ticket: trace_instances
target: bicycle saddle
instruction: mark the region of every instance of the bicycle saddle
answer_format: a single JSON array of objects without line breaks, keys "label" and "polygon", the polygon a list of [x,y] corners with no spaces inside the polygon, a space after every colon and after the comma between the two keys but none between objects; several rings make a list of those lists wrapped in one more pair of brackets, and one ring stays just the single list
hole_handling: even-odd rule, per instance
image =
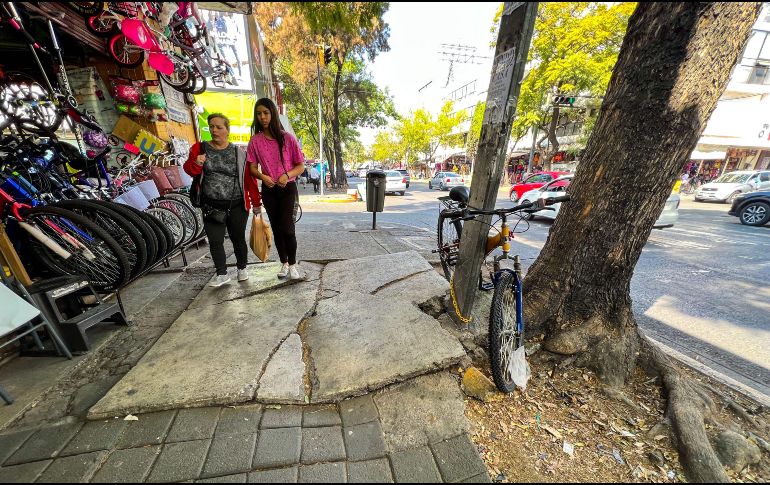
[{"label": "bicycle saddle", "polygon": [[459,186],[451,189],[449,193],[450,199],[456,202],[467,205],[469,201],[469,189],[464,186]]}]

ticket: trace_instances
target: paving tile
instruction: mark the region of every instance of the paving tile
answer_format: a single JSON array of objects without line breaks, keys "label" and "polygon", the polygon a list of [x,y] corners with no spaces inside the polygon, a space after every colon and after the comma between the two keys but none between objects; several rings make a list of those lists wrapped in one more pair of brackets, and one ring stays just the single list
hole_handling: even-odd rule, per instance
[{"label": "paving tile", "polygon": [[261,430],[259,434],[257,445],[252,466],[255,469],[259,469],[290,466],[298,464],[300,460],[300,456],[302,436],[301,429],[297,428],[285,428]]},{"label": "paving tile", "polygon": [[32,483],[52,462],[52,460],[47,460],[12,466],[8,466],[0,468],[0,483]]},{"label": "paving tile", "polygon": [[362,461],[385,457],[386,453],[386,446],[384,440],[383,433],[379,422],[375,421],[343,429],[343,433],[348,459],[352,461]]},{"label": "paving tile", "polygon": [[345,447],[342,435],[342,428],[338,427],[308,428],[302,428],[302,444],[301,463],[306,464],[325,462],[341,461],[346,459]]},{"label": "paving tile", "polygon": [[151,445],[162,444],[176,414],[175,410],[161,412],[138,415],[139,421],[130,421],[119,439],[116,448],[121,449],[136,448]]},{"label": "paving tile", "polygon": [[156,445],[145,447],[114,451],[94,476],[91,482],[98,483],[132,483],[143,482],[146,478],[161,449],[161,445]]},{"label": "paving tile", "polygon": [[462,480],[457,483],[492,483],[492,481],[487,472],[484,473],[464,480]]},{"label": "paving tile", "polygon": [[215,435],[226,434],[251,434],[257,432],[262,413],[262,405],[248,405],[234,408],[223,408],[215,431]]},{"label": "paving tile", "polygon": [[180,409],[168,434],[165,441],[167,443],[208,439],[213,436],[221,410],[219,407],[202,408]]},{"label": "paving tile", "polygon": [[266,408],[263,413],[260,426],[261,429],[278,428],[285,428],[300,427],[302,424],[302,408],[298,406],[283,406],[279,409],[274,409]]},{"label": "paving tile", "polygon": [[149,482],[176,482],[197,479],[202,469],[211,440],[201,440],[176,443],[171,443],[164,445],[161,453],[156,462],[148,479]]},{"label": "paving tile", "polygon": [[0,466],[4,463],[6,459],[18,450],[21,446],[35,431],[33,430],[27,430],[9,434],[0,435]]},{"label": "paving tile", "polygon": [[340,404],[340,413],[344,427],[349,427],[378,420],[378,412],[373,400],[371,393],[363,396],[343,401]]},{"label": "paving tile", "polygon": [[61,449],[65,446],[78,431],[81,427],[83,423],[74,423],[40,429],[19,448],[5,463],[5,466],[44,460],[56,457]]},{"label": "paving tile", "polygon": [[38,479],[36,483],[79,483],[88,482],[94,474],[102,461],[106,456],[108,452],[104,451],[96,452],[65,457],[56,459],[45,471]]},{"label": "paving tile", "polygon": [[431,451],[428,447],[421,447],[391,454],[390,457],[394,474],[394,478],[396,482],[408,482],[433,483],[443,481],[435,463]]},{"label": "paving tile", "polygon": [[335,463],[322,463],[311,465],[304,465],[299,467],[299,476],[298,483],[346,483],[347,479],[346,467],[344,462],[337,462]]},{"label": "paving tile", "polygon": [[303,409],[303,419],[302,426],[305,428],[315,427],[338,426],[342,424],[339,412],[335,405],[327,405],[323,406],[308,406]]},{"label": "paving tile", "polygon": [[486,473],[486,468],[479,456],[476,447],[470,440],[467,435],[463,434],[454,438],[437,443],[431,445],[435,459],[442,476],[446,482],[455,482],[469,478],[477,475]]},{"label": "paving tile", "polygon": [[128,423],[122,420],[110,420],[108,421],[101,421],[87,422],[79,432],[61,452],[59,456],[69,456],[103,450],[109,450],[113,448]]},{"label": "paving tile", "polygon": [[201,476],[203,478],[208,478],[226,475],[231,475],[250,471],[255,448],[257,433],[247,435],[243,434],[233,435],[225,435],[215,436],[212,442]]},{"label": "paving tile", "polygon": [[248,483],[296,483],[298,476],[298,467],[295,466],[290,468],[276,469],[260,471],[256,471],[248,474]]},{"label": "paving tile", "polygon": [[247,477],[247,473],[240,473],[242,474],[231,475],[205,479],[197,480],[196,483],[246,483]]},{"label": "paving tile", "polygon": [[348,476],[348,483],[393,483],[393,478],[387,458],[380,458],[382,459],[358,462],[350,462],[347,464]]}]

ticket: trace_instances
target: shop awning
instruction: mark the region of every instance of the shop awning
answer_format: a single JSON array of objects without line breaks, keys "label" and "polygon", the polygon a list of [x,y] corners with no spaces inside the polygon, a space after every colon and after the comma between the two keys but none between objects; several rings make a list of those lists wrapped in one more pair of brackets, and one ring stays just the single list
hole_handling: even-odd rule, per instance
[{"label": "shop awning", "polygon": [[213,11],[228,12],[241,13],[239,14],[250,15],[252,12],[252,6],[253,2],[196,2],[198,7],[203,9]]},{"label": "shop awning", "polygon": [[725,159],[726,155],[726,151],[713,151],[707,152],[696,150],[694,150],[689,158],[692,160],[721,160]]}]

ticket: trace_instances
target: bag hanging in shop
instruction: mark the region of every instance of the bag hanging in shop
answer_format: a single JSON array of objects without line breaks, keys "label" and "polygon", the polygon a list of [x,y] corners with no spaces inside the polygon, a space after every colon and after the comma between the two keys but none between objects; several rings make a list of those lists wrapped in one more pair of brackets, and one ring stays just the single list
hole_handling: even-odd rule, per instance
[{"label": "bag hanging in shop", "polygon": [[154,166],[150,170],[152,179],[155,183],[160,194],[160,195],[164,195],[168,193],[173,191],[174,189],[165,172],[162,167]]},{"label": "bag hanging in shop", "polygon": [[270,225],[265,222],[261,213],[258,215],[254,215],[252,221],[250,244],[251,248],[254,253],[262,262],[266,262],[269,256],[272,243],[272,231]]},{"label": "bag hanging in shop", "polygon": [[174,189],[179,189],[186,186],[185,185],[182,179],[180,167],[177,165],[173,165],[168,167],[164,167],[163,169],[169,181]]}]

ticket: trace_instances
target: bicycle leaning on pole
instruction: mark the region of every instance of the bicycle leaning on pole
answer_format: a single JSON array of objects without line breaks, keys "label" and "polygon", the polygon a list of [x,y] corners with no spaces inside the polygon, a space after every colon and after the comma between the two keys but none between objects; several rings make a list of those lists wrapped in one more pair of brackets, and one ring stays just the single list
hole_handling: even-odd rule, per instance
[{"label": "bicycle leaning on pole", "polygon": [[[440,211],[438,220],[437,249],[445,275],[450,284],[450,292],[455,311],[462,322],[469,323],[471,319],[462,317],[455,296],[454,280],[455,268],[459,255],[459,245],[464,221],[472,220],[484,215],[498,216],[503,225],[497,234],[488,237],[485,249],[485,257],[498,248],[502,248],[502,254],[493,259],[492,283],[484,283],[483,278],[483,269],[479,278],[479,288],[486,291],[494,290],[489,320],[489,351],[492,374],[496,385],[501,392],[511,393],[515,388],[512,363],[515,351],[524,345],[523,293],[521,263],[518,255],[510,256],[510,242],[513,233],[508,223],[508,217],[514,213],[523,220],[522,214],[532,213],[544,210],[555,210],[547,206],[571,200],[569,195],[559,197],[540,199],[534,203],[528,201],[515,207],[490,210],[478,210],[468,206],[469,195],[466,187],[456,187],[450,191],[449,197],[440,198],[445,208]],[[513,269],[501,267],[501,261],[513,259]]]}]

